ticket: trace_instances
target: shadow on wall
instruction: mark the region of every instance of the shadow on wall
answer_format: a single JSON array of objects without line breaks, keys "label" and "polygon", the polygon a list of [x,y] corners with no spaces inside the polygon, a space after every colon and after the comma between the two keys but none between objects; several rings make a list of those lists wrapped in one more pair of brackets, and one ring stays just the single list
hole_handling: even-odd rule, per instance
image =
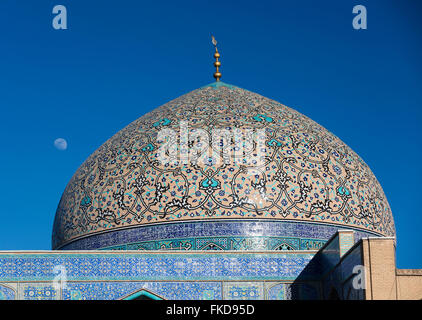
[{"label": "shadow on wall", "polygon": [[303,270],[292,284],[291,287],[291,300],[319,300],[323,299],[322,295],[321,284],[321,271],[320,258],[317,253]]},{"label": "shadow on wall", "polygon": [[355,236],[353,231],[347,230],[341,230],[332,236],[322,248],[318,251],[292,284],[292,300],[339,300],[348,299],[359,300],[364,299],[364,294],[362,289],[354,289],[353,282],[355,275],[354,271],[356,266],[362,266],[362,241],[360,240],[356,243],[354,243]]}]

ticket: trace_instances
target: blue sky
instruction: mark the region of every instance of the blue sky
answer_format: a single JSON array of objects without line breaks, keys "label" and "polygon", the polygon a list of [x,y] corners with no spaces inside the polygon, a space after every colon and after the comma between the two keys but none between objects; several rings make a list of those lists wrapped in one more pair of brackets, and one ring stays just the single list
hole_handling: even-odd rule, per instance
[{"label": "blue sky", "polygon": [[[395,217],[398,238],[397,263],[400,268],[422,268],[422,212],[421,208],[422,154],[422,4],[413,0],[354,1],[265,1],[175,1],[63,1],[1,0],[0,5],[0,169],[0,250],[25,249],[50,249],[51,230],[56,208],[66,184],[82,162],[108,138],[134,120],[163,103],[213,81],[211,33],[217,38],[221,54],[223,81],[258,93],[292,107],[316,121],[338,136],[361,156],[374,172],[384,189]],[[352,7],[358,4],[365,5],[368,11],[368,30],[354,30],[352,26]],[[68,13],[68,30],[55,30],[52,26],[52,8],[58,4],[66,5]],[[61,151],[53,146],[56,138],[65,138],[68,144],[67,150]]]}]

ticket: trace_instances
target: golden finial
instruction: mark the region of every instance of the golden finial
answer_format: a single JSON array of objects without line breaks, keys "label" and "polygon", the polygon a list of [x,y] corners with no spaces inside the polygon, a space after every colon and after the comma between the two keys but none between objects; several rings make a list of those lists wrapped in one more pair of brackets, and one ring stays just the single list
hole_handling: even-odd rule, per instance
[{"label": "golden finial", "polygon": [[220,79],[222,75],[219,71],[219,67],[221,66],[221,62],[219,60],[220,55],[217,48],[217,42],[213,35],[212,38],[212,42],[215,48],[214,58],[217,60],[214,63],[215,69],[216,67],[216,71],[214,74],[214,78],[217,80],[215,81],[220,81]]}]

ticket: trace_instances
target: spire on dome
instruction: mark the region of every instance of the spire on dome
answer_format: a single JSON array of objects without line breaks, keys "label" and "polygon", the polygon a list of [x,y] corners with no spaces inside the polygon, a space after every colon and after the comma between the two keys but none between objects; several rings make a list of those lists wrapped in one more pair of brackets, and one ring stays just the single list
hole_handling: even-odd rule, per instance
[{"label": "spire on dome", "polygon": [[217,80],[215,81],[220,81],[220,79],[222,75],[219,71],[219,67],[221,66],[221,62],[219,60],[220,55],[217,48],[217,42],[213,35],[212,38],[212,42],[215,48],[214,58],[217,60],[214,63],[215,69],[216,67],[216,71],[214,74],[214,78]]}]

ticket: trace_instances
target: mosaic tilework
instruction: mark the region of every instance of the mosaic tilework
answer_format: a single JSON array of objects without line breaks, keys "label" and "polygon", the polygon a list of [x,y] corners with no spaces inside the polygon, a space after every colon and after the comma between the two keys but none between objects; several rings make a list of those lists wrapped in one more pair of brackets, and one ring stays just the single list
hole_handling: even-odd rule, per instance
[{"label": "mosaic tilework", "polygon": [[[161,222],[212,219],[269,219],[309,221],[354,227],[371,231],[388,236],[395,236],[395,230],[391,211],[381,186],[369,168],[359,156],[334,135],[307,117],[279,103],[243,89],[222,83],[203,87],[169,102],[133,122],[106,142],[85,161],[68,184],[58,206],[53,231],[53,248],[57,248],[73,239],[106,231]],[[194,162],[185,165],[162,164],[157,161],[160,147],[166,142],[157,140],[158,132],[164,128],[180,133],[180,121],[187,121],[189,138],[186,145],[195,144],[192,134],[201,128],[212,139],[211,128],[245,131],[249,129],[264,129],[267,137],[263,145],[255,144],[245,148],[239,156],[245,160],[221,162],[206,154],[207,150],[221,152],[218,140],[211,141],[210,147],[203,150],[204,163]],[[265,163],[256,167],[252,160],[258,151],[256,145],[265,155]],[[228,146],[231,152],[238,152],[239,145]],[[252,167],[257,173],[252,175],[246,170]],[[249,141],[250,137],[244,140],[245,144]]]},{"label": "mosaic tilework", "polygon": [[[353,270],[355,266],[362,265],[362,243],[357,243],[340,257],[340,251],[353,243],[353,233],[344,230],[337,232],[319,252],[289,251],[263,251],[259,252],[241,251],[212,252],[208,251],[150,251],[146,252],[126,251],[95,251],[73,252],[68,251],[32,252],[0,252],[0,299],[43,300],[63,299],[72,300],[122,299],[141,290],[145,290],[159,297],[166,299],[272,299],[282,300],[326,299],[334,289],[342,299],[364,299],[364,291],[353,287]],[[55,291],[53,281],[58,275],[56,266],[66,274],[66,288]]]},{"label": "mosaic tilework", "polygon": [[[313,257],[314,253],[294,252],[272,252],[212,253],[164,252],[144,253],[107,251],[87,251],[83,253],[76,253],[54,251],[50,253],[0,253],[0,288],[2,282],[19,281],[18,299],[27,300],[51,300],[55,299],[74,300],[120,299],[143,288],[165,299],[265,299],[267,292],[263,280],[278,281],[294,280]],[[52,282],[56,277],[55,266],[62,266],[66,271],[67,283],[61,292],[54,289]],[[289,294],[285,293],[278,298],[289,299]]]},{"label": "mosaic tilework", "polygon": [[138,290],[145,289],[165,299],[178,300],[209,300],[222,299],[222,286],[221,282],[113,282],[69,282],[66,289],[63,289],[63,300],[115,300],[123,298]]},{"label": "mosaic tilework", "polygon": [[291,284],[289,283],[265,283],[267,294],[266,299],[269,300],[290,300],[292,299],[291,290]]},{"label": "mosaic tilework", "polygon": [[327,242],[322,240],[308,239],[287,238],[283,237],[278,238],[262,237],[241,237],[231,237],[221,238],[178,239],[133,243],[125,245],[121,245],[113,247],[103,248],[107,250],[314,250],[323,246]]},{"label": "mosaic tilework", "polygon": [[265,282],[264,287],[266,291],[266,295],[265,299],[270,300],[321,300],[321,295],[320,282],[316,281],[308,281],[306,282],[283,283],[271,282]]},{"label": "mosaic tilework", "polygon": [[[116,300],[123,299],[141,290],[145,290],[163,299],[178,300],[262,300],[322,299],[318,291],[319,284],[315,282],[301,283],[297,286],[292,283],[269,281],[240,281],[236,282],[230,281],[112,281],[86,281],[80,282],[68,281],[62,292],[54,290],[51,282],[35,283],[19,283],[19,294],[17,298],[21,300]],[[15,292],[0,283],[0,292],[2,288],[6,288],[6,293],[1,298],[12,300],[16,298]]]},{"label": "mosaic tilework", "polygon": [[0,254],[0,281],[4,282],[11,281],[51,281],[56,275],[53,270],[55,266],[63,266],[66,270],[68,281],[87,280],[174,280],[224,280],[228,279],[237,280],[261,280],[265,279],[280,280],[295,279],[312,258],[314,253],[293,252],[267,253],[218,253],[211,252],[207,253],[190,253],[186,252],[162,253],[138,253],[114,251],[106,253],[91,252],[71,254],[63,252],[59,254],[38,253]]},{"label": "mosaic tilework", "polygon": [[224,282],[223,286],[224,298],[226,300],[264,300],[264,282]]},{"label": "mosaic tilework", "polygon": [[[284,242],[289,250],[317,250],[322,247],[329,238],[340,228],[332,225],[301,222],[284,221],[246,220],[243,221],[235,220],[220,220],[173,223],[150,225],[98,234],[93,237],[86,237],[70,243],[61,249],[68,250],[83,250],[102,249],[125,250],[158,250],[162,249],[197,250],[211,249],[230,250],[274,250],[281,249]],[[355,230],[357,237],[377,236],[377,234]]]},{"label": "mosaic tilework", "polygon": [[51,283],[32,283],[28,284],[20,284],[19,291],[19,295],[21,300],[56,300],[60,299],[60,293],[55,290]]},{"label": "mosaic tilework", "polygon": [[14,300],[15,298],[15,291],[10,287],[3,285],[0,284],[0,300]]},{"label": "mosaic tilework", "polygon": [[342,256],[353,246],[354,242],[354,236],[352,232],[342,232],[341,231],[339,241],[340,239],[340,257]]},{"label": "mosaic tilework", "polygon": [[[81,282],[69,281],[61,291],[55,291],[50,282],[36,283],[28,283],[22,282],[18,284],[19,288],[19,294],[17,298],[23,300],[115,300],[124,299],[140,291],[144,290],[162,299],[177,300],[275,300],[310,299],[320,299],[320,296],[313,296],[318,290],[318,284],[311,282],[307,283],[303,283],[293,288],[293,283],[269,281],[239,281],[235,282],[231,281],[85,281]],[[8,299],[12,300],[16,298],[14,291],[0,284],[0,288],[7,288]],[[299,298],[298,294],[303,294]]]}]

